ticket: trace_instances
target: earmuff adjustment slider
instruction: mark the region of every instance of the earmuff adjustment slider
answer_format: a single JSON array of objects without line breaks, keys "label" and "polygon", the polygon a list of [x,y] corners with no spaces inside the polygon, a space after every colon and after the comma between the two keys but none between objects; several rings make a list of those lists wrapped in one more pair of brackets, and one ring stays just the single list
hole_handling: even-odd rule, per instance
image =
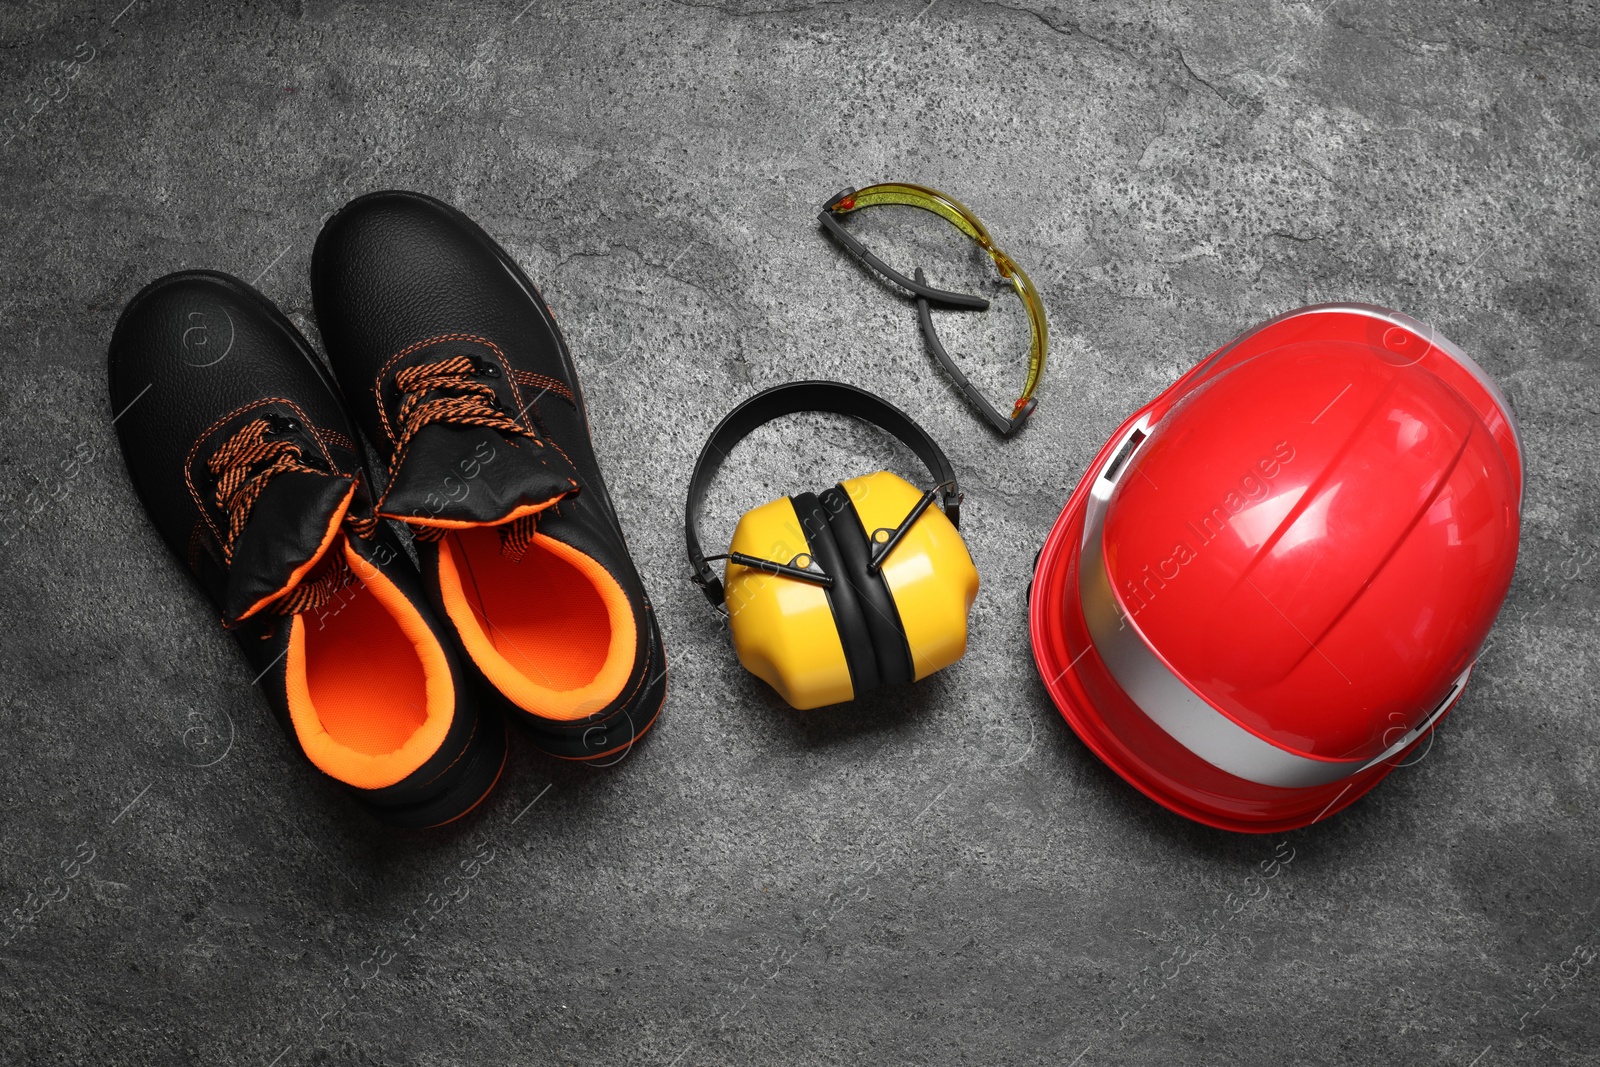
[{"label": "earmuff adjustment slider", "polygon": [[713,608],[720,608],[725,600],[725,591],[721,581],[709,565],[709,561],[702,560],[694,570],[689,579],[699,586]]}]

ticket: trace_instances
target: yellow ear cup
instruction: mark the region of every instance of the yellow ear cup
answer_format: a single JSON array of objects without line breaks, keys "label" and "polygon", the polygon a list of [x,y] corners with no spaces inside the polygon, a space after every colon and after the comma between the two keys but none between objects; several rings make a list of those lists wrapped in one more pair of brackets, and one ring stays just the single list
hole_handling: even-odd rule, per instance
[{"label": "yellow ear cup", "polygon": [[[726,604],[736,652],[744,667],[773,686],[792,707],[805,710],[850,700],[854,697],[848,665],[826,589],[817,583],[762,572],[730,562],[725,574]],[[762,559],[808,567],[809,545],[790,498],[784,497],[748,511],[739,521],[729,550]]]},{"label": "yellow ear cup", "polygon": [[[965,653],[968,633],[967,619],[979,587],[979,576],[958,530],[937,507],[930,507],[921,515],[883,563],[882,574],[894,600],[911,655],[916,681],[958,661]],[[924,494],[892,472],[880,472],[840,482],[852,501],[869,541],[885,542]]]}]

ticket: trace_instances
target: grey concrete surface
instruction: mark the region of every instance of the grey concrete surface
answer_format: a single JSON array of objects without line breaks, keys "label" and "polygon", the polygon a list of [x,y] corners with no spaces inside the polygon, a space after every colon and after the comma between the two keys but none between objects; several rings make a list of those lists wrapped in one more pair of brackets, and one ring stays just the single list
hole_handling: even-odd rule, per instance
[{"label": "grey concrete surface", "polygon": [[[1596,482],[1600,17],[1593,4],[1282,2],[1164,4],[837,3],[203,3],[70,0],[0,8],[0,106],[16,133],[0,152],[4,368],[0,383],[0,743],[0,1061],[9,1064],[1205,1064],[1600,1064]],[[381,829],[292,759],[233,647],[144,520],[117,456],[104,384],[103,350],[120,305],[151,277],[182,267],[220,268],[254,281],[316,339],[306,272],[319,222],[353,194],[411,187],[453,200],[498,236],[545,289],[585,375],[598,445],[666,632],[673,688],[657,732],[614,768],[557,766],[518,739],[498,793],[464,824],[429,834]],[[1049,703],[1031,665],[1022,597],[1035,551],[1095,448],[1125,415],[1238,330],[1304,303],[1340,299],[1383,303],[1433,323],[1493,372],[1515,402],[1529,454],[1522,554],[1511,595],[1467,696],[1425,755],[1344,814],[1281,839],[1234,836],[1188,824],[1147,802],[1088,754]],[[825,712],[793,713],[737,666],[727,639],[683,576],[680,507],[693,454],[719,415],[747,392],[806,374],[868,384],[926,421],[966,477],[969,540],[984,580],[967,659],[915,689]],[[921,180],[964,198],[1032,275],[1050,307],[1054,349],[1033,427],[1003,444],[975,421],[923,350],[911,306],[855,268],[815,227],[815,209],[838,188],[889,179]],[[719,482],[713,537],[755,502],[909,460],[870,431],[815,418],[773,431],[739,452]],[[948,341],[998,399],[1016,390],[1026,324],[1005,298],[986,316],[944,315]],[[947,285],[979,285],[984,266],[932,224],[860,219],[896,263],[926,262]]]}]

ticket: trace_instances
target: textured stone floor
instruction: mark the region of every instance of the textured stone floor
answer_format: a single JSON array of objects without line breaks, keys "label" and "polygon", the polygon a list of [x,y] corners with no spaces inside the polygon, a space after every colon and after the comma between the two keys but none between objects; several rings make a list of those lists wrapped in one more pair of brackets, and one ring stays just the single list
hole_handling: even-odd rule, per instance
[{"label": "textured stone floor", "polygon": [[[1,204],[0,397],[0,907],[0,1060],[8,1064],[1260,1064],[1413,1063],[1481,1066],[1600,1063],[1600,724],[1597,720],[1597,490],[1600,16],[1593,4],[1303,3],[653,3],[17,2],[0,7]],[[292,759],[238,655],[142,516],[115,450],[102,359],[117,310],[145,281],[178,267],[215,267],[254,281],[316,340],[306,270],[319,222],[353,194],[410,187],[453,200],[499,237],[546,291],[583,371],[601,457],[665,629],[673,688],[658,731],[614,768],[556,766],[518,739],[499,792],[463,825],[422,835],[381,829]],[[1425,755],[1338,817],[1280,839],[1233,836],[1189,824],[1147,802],[1088,754],[1049,703],[1031,665],[1022,597],[1036,549],[1092,454],[1123,417],[1240,329],[1325,299],[1373,301],[1432,322],[1499,378],[1521,418],[1529,469],[1518,577],[1469,692]],[[966,660],[914,689],[835,710],[795,714],[737,666],[727,640],[684,575],[680,513],[691,460],[718,416],[748,392],[802,375],[868,385],[925,420],[966,479],[968,536],[984,580]],[[1007,444],[978,424],[923,350],[911,305],[858,270],[815,226],[816,208],[839,188],[887,179],[920,180],[963,198],[1034,278],[1051,311],[1052,356],[1034,425]],[[910,459],[870,431],[819,417],[765,432],[726,466],[710,526],[722,538],[746,506]],[[1016,390],[1027,325],[1004,297],[987,316],[943,315],[947,341],[998,399]],[[979,286],[985,266],[933,224],[860,219],[892,261],[925,263],[950,287]]]}]

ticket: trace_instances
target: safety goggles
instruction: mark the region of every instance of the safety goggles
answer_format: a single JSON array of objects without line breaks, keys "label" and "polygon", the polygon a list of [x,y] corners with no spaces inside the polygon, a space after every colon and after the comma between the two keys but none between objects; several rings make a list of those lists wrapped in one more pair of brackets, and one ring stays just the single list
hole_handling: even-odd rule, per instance
[{"label": "safety goggles", "polygon": [[[1002,435],[1011,436],[1025,424],[1037,404],[1033,396],[1043,371],[1048,346],[1048,329],[1042,300],[1026,273],[996,244],[983,224],[962,203],[933,189],[909,183],[881,183],[859,190],[848,189],[832,198],[818,215],[822,225],[853,255],[912,294],[917,301],[921,331],[931,351],[972,403]],[[1021,395],[1015,400],[1009,418],[997,411],[956,365],[934,330],[930,305],[986,311],[990,303],[982,297],[939,289],[928,285],[921,267],[909,278],[884,263],[847,230],[838,219],[860,209],[882,205],[902,205],[923,209],[942,217],[978,243],[990,256],[1004,279],[1009,279],[1028,312],[1032,337],[1027,378]]]}]

